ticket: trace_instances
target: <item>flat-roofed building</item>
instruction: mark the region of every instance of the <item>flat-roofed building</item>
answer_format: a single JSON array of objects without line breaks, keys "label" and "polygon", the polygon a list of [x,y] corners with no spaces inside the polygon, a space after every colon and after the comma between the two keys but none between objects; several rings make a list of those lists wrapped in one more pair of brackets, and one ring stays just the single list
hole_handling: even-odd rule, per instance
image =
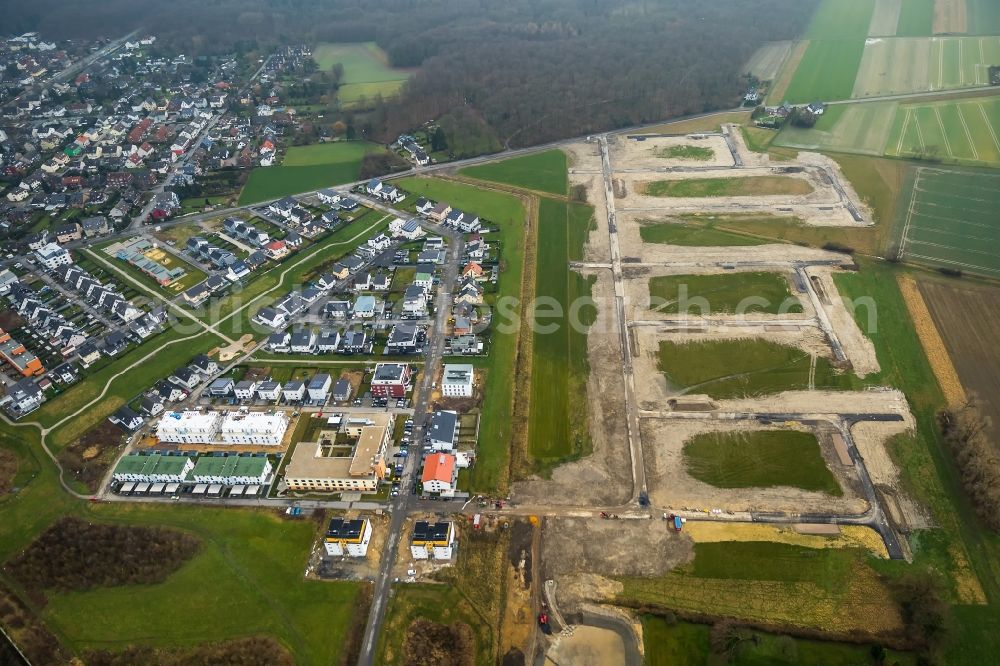
[{"label": "flat-roofed building", "polygon": [[166,456],[159,454],[144,455],[140,454],[127,454],[120,459],[113,472],[112,477],[115,481],[150,482],[183,482],[195,466],[194,461],[185,456]]},{"label": "flat-roofed building", "polygon": [[231,485],[265,484],[272,470],[272,464],[266,457],[252,456],[226,455],[228,456],[203,456],[199,457],[190,474],[190,480],[199,483]]},{"label": "flat-roofed building", "polygon": [[424,521],[417,521],[414,525],[410,546],[411,554],[414,559],[437,559],[448,560],[452,558],[455,539],[455,532],[454,525],[451,521],[432,523]]},{"label": "flat-roofed building", "polygon": [[301,442],[295,447],[290,460],[284,471],[285,480],[290,490],[297,491],[303,490],[337,492],[351,491],[360,492],[376,492],[380,481],[386,477],[386,452],[392,433],[393,415],[385,413],[372,413],[365,415],[353,415],[349,423],[344,425],[344,433],[357,440],[348,453],[345,446],[336,444],[337,430],[321,431],[318,442]]},{"label": "flat-roofed building", "polygon": [[199,443],[211,443],[217,441],[219,428],[223,418],[223,414],[214,411],[204,412],[188,410],[183,412],[171,411],[165,412],[158,423],[156,435],[161,442],[194,444]]},{"label": "flat-roofed building", "polygon": [[472,364],[445,364],[443,369],[442,388],[442,394],[446,397],[472,397],[473,393],[474,375],[474,370]]},{"label": "flat-roofed building", "polygon": [[409,365],[397,363],[378,363],[375,367],[371,385],[372,394],[378,396],[387,396],[397,398],[405,396],[410,381],[411,373]]},{"label": "flat-roofed building", "polygon": [[272,413],[252,412],[227,412],[220,426],[219,440],[226,444],[251,444],[275,446],[281,444],[290,420],[284,411],[277,411]]},{"label": "flat-roofed building", "polygon": [[330,556],[366,557],[368,546],[371,538],[372,530],[370,520],[366,518],[360,519],[346,520],[342,518],[334,518],[330,522],[324,538],[324,546],[326,554]]}]

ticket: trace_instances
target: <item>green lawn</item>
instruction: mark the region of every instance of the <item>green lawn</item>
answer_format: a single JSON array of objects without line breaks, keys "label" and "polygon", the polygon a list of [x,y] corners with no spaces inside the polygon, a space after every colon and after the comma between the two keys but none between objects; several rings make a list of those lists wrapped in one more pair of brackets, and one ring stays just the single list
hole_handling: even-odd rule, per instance
[{"label": "green lawn", "polygon": [[922,37],[931,35],[935,0],[905,0],[901,5],[901,10],[896,32],[896,37]]},{"label": "green lawn", "polygon": [[797,298],[791,294],[787,276],[781,273],[765,272],[741,272],[706,275],[678,275],[656,276],[649,279],[649,291],[651,308],[659,312],[672,313],[685,312],[701,314],[732,313],[739,314],[757,312],[776,314],[801,313],[803,309]]},{"label": "green lawn", "polygon": [[502,183],[526,189],[562,195],[566,195],[568,188],[567,164],[566,155],[560,150],[551,150],[483,165],[468,167],[460,170],[461,174],[482,180]]},{"label": "green lawn", "polygon": [[[586,236],[593,217],[593,207],[569,203],[542,198],[539,211],[538,248],[535,294],[537,306],[533,342],[528,453],[546,468],[569,458],[584,455],[590,451],[587,403],[584,399],[589,371],[586,328],[593,324],[596,313],[590,302],[590,280],[567,268],[568,261],[582,257]],[[559,315],[547,316],[553,305],[558,305]]]},{"label": "green lawn", "polygon": [[373,99],[377,93],[386,98],[395,95],[409,76],[409,72],[391,67],[386,53],[372,41],[359,43],[321,43],[314,48],[313,57],[321,70],[328,71],[337,63],[342,64],[344,69],[340,87],[338,91],[338,98],[342,105],[350,106],[355,105],[364,98]]},{"label": "green lawn", "polygon": [[[298,664],[335,664],[340,657],[358,602],[359,583],[311,583],[301,577],[316,533],[316,521],[284,521],[269,511],[212,508],[207,506],[121,503],[96,504],[73,500],[58,487],[55,468],[40,450],[36,430],[0,426],[0,445],[18,455],[20,481],[24,472],[30,479],[18,494],[0,498],[0,561],[6,561],[61,516],[71,515],[94,521],[170,527],[191,532],[203,541],[201,552],[161,584],[96,589],[85,592],[47,593],[48,601],[38,612],[62,643],[72,650],[98,649],[119,650],[132,643],[166,648],[190,646],[255,635],[271,635],[289,649]],[[0,581],[21,593],[20,585],[0,570]]]},{"label": "green lawn", "polygon": [[816,436],[811,433],[787,430],[770,430],[747,432],[705,433],[696,436],[684,444],[683,452],[685,466],[692,477],[719,488],[746,488],[787,486],[841,496],[843,491],[824,462]]},{"label": "green lawn", "polygon": [[[651,578],[624,577],[619,579],[624,584],[618,599],[634,607],[647,606],[769,623],[857,634],[887,628],[893,624],[887,617],[894,605],[889,591],[872,566],[876,561],[865,551],[853,548],[815,549],[773,542],[695,542],[694,561],[683,565],[662,576]],[[682,644],[672,650],[693,650],[697,657],[703,648],[697,648],[698,631],[690,631],[681,635]]]},{"label": "green lawn", "polygon": [[868,33],[875,4],[875,0],[821,0],[807,30],[805,37],[811,40],[838,40],[859,38],[864,39]]},{"label": "green lawn", "polygon": [[[487,378],[486,395],[482,410],[476,464],[471,473],[472,492],[494,492],[506,477],[510,458],[509,447],[513,406],[514,370],[519,332],[495,327],[491,332],[492,339],[489,356],[474,363],[485,369]],[[474,212],[500,227],[500,234],[502,271],[499,280],[497,298],[519,298],[524,260],[525,211],[519,199],[514,196],[453,182],[424,178],[406,178],[399,181],[400,187],[412,193],[448,203],[455,207]],[[506,315],[502,312],[493,322],[515,323],[519,317],[521,308],[517,305]]]},{"label": "green lawn", "polygon": [[240,194],[239,205],[245,205],[350,182],[358,180],[362,158],[367,154],[383,151],[379,145],[363,142],[333,142],[324,144],[291,147],[281,165],[255,168]]},{"label": "green lawn", "polygon": [[[659,351],[659,366],[672,390],[687,393],[705,394],[718,399],[757,396],[788,390],[808,388],[811,358],[809,354],[797,348],[758,339],[744,339],[678,343],[661,340]],[[837,371],[826,358],[816,357],[815,388],[847,390],[859,387],[859,381],[851,374]]]},{"label": "green lawn", "polygon": [[[776,666],[780,664],[822,664],[826,666],[857,666],[871,663],[870,646],[828,641],[818,641],[747,630],[746,639],[742,641],[728,662],[737,666]],[[647,666],[703,666],[716,663],[711,655],[709,625],[674,621],[670,622],[659,616],[643,615],[641,619]],[[915,657],[910,653],[903,653],[889,650],[885,663],[903,666],[915,663]]]},{"label": "green lawn", "polygon": [[[49,444],[58,447],[67,445],[155,382],[179,367],[188,363],[193,357],[218,345],[221,339],[207,331],[190,339],[185,339],[193,332],[182,332],[178,326],[169,328],[68,389],[56,399],[46,403],[26,420],[36,420],[46,426],[52,426],[97,398],[110,382],[110,387],[101,400],[51,433],[48,440]],[[112,379],[116,375],[140,359],[144,359],[142,366]],[[189,323],[181,326],[194,327]]]},{"label": "green lawn", "polygon": [[781,176],[752,176],[737,178],[697,178],[678,180],[654,181],[646,184],[644,194],[656,197],[679,197],[683,198],[756,196],[775,195],[797,195],[810,193],[813,189],[806,180]]},{"label": "green lawn", "polygon": [[710,223],[706,224],[690,221],[686,223],[667,222],[663,223],[643,224],[639,229],[642,242],[698,247],[707,246],[747,246],[765,244],[767,240],[746,236],[717,229]]},{"label": "green lawn", "polygon": [[661,149],[656,152],[657,157],[669,159],[679,159],[701,161],[707,161],[713,159],[714,155],[714,151],[708,148],[690,145],[679,145],[666,147]]},{"label": "green lawn", "polygon": [[805,103],[818,100],[827,101],[851,98],[857,73],[860,66],[865,46],[864,38],[846,40],[819,40],[810,42],[786,92],[785,99],[793,103]]}]

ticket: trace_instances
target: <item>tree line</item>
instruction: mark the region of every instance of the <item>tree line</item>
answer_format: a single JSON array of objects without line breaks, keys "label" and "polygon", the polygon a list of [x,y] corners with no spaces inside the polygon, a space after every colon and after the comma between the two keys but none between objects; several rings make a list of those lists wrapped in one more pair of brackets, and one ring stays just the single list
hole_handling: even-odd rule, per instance
[{"label": "tree line", "polygon": [[666,0],[623,3],[616,0],[510,0],[500,3],[477,0],[386,0],[370,4],[356,0],[178,0],[167,4],[143,0],[97,0],[78,12],[67,11],[60,0],[41,0],[31,3],[10,3],[4,18],[11,31],[38,30],[49,37],[119,35],[137,26],[158,34],[157,48],[169,47],[189,55],[236,52],[260,53],[279,44],[312,44],[325,41],[375,41],[387,52],[393,66],[419,68],[396,99],[372,101],[375,110],[368,120],[374,137],[385,141],[434,119],[451,132],[450,143],[461,144],[461,134],[474,132],[478,147],[518,146],[738,105],[744,82],[740,68],[765,41],[795,38],[802,32],[818,0]]}]

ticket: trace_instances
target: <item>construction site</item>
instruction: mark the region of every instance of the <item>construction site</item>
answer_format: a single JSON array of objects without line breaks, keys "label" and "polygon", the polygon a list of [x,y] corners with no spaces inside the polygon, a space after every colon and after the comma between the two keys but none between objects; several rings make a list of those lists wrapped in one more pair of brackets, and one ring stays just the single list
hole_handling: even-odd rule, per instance
[{"label": "construction site", "polygon": [[[691,560],[692,541],[683,528],[684,523],[754,528],[757,540],[787,540],[792,532],[837,548],[863,541],[882,557],[910,559],[904,533],[928,525],[927,514],[904,491],[886,447],[890,438],[913,429],[914,421],[903,393],[881,383],[875,349],[863,328],[868,304],[844,302],[834,276],[856,268],[850,254],[789,244],[761,242],[718,247],[643,241],[644,225],[684,225],[688,215],[795,217],[803,225],[871,226],[872,214],[831,159],[810,152],[772,164],[767,156],[749,151],[737,126],[722,126],[721,131],[689,135],[609,135],[568,146],[570,186],[583,186],[596,212],[583,259],[570,267],[591,278],[599,315],[588,333],[589,380],[588,387],[593,455],[555,468],[548,479],[532,479],[515,484],[511,499],[526,507],[545,504],[566,517],[546,519],[541,532],[546,601],[572,619],[570,632],[550,641],[551,664],[579,654],[581,641],[597,654],[611,643],[619,653],[642,628],[625,614],[617,618],[595,617],[622,595],[621,579],[659,577]],[[816,463],[829,482],[822,490],[770,483],[765,486],[725,487],[694,478],[687,446],[699,437],[787,438],[789,433],[816,442]],[[690,282],[692,299],[703,298],[705,307],[686,309],[654,295],[665,279],[672,288]],[[744,295],[754,307],[711,307],[719,292],[698,293],[706,277],[725,284],[725,296]],[[771,274],[774,292],[788,299],[784,306],[757,303],[750,281]],[[744,452],[747,459],[781,475],[781,466],[794,463]]]}]

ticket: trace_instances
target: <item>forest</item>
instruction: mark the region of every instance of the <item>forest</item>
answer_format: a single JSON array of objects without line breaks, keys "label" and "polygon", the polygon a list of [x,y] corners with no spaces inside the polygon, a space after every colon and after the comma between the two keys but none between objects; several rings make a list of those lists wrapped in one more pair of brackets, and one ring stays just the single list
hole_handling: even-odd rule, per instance
[{"label": "forest", "polygon": [[64,0],[40,0],[30,3],[0,1],[9,31],[39,30],[48,38],[117,36],[135,28],[159,35],[158,46],[193,55],[224,52],[260,53],[279,44],[375,41],[388,53],[393,67],[419,68],[396,99],[378,102],[369,121],[378,138],[387,139],[431,120],[491,135],[495,143],[516,147],[737,105],[744,83],[739,69],[763,42],[797,37],[803,30],[818,0],[635,0],[511,0],[501,3],[476,0],[178,0],[167,4],[143,0],[94,0],[81,12],[68,12]]}]

